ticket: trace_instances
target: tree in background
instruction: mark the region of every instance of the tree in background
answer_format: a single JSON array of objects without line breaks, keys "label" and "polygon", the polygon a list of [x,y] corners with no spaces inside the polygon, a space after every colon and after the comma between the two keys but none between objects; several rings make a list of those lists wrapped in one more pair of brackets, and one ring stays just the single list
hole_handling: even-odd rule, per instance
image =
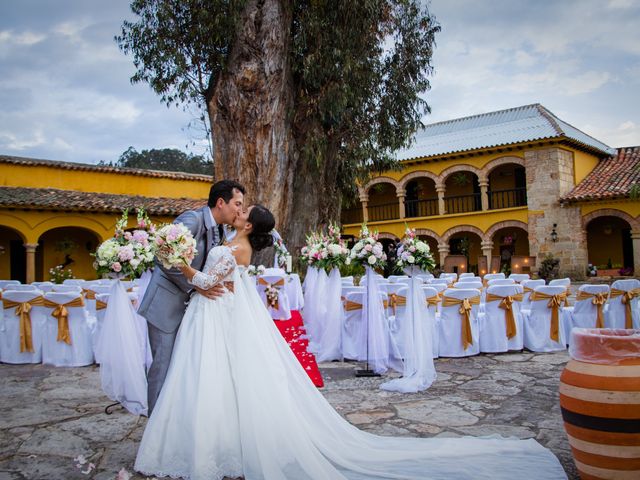
[{"label": "tree in background", "polygon": [[213,163],[202,156],[185,153],[177,149],[159,149],[143,150],[139,153],[134,147],[130,147],[114,162],[108,162],[100,161],[99,165],[168,171],[186,172],[190,173],[212,175]]},{"label": "tree in background", "polygon": [[398,166],[392,153],[408,145],[429,108],[422,96],[428,89],[434,38],[440,28],[420,0],[362,0],[357,2],[334,0],[132,0],[131,7],[138,20],[124,22],[121,34],[115,38],[123,52],[131,55],[137,70],[131,81],[148,83],[167,105],[193,103],[201,107],[203,121],[209,122],[216,178],[237,179],[247,187],[251,201],[268,205],[278,220],[278,227],[293,249],[302,246],[307,232],[339,217],[342,199],[355,198],[357,181],[364,182],[370,174]]}]

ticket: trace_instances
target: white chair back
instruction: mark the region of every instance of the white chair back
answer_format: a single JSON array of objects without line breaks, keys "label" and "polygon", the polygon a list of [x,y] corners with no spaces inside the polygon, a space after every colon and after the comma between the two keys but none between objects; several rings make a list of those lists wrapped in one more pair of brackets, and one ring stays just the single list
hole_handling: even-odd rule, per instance
[{"label": "white chair back", "polygon": [[488,281],[496,279],[504,279],[506,278],[504,273],[502,272],[498,273],[495,273],[485,274],[483,278],[484,280],[488,282]]},{"label": "white chair back", "polygon": [[[550,300],[544,299],[532,301],[530,297],[530,310],[523,313],[524,347],[535,352],[544,352],[557,351],[566,349],[565,332],[562,325],[562,307],[558,307],[558,340],[551,339],[552,308],[549,307]],[[562,285],[556,286],[542,286],[536,287],[534,291],[549,295],[560,295],[566,293],[566,287]]]},{"label": "white chair back", "polygon": [[[611,295],[607,303],[607,307],[605,317],[605,326],[608,328],[626,328],[627,324],[626,322],[627,308],[623,301],[623,296],[613,296],[613,290],[617,290],[627,292],[640,289],[640,280],[634,279],[615,280],[611,286]],[[631,300],[631,324],[632,328],[640,328],[640,297],[636,297]]]},{"label": "white chair back", "polygon": [[352,285],[354,284],[354,280],[353,276],[350,276],[346,277],[341,277],[341,283],[344,285]]},{"label": "white chair back", "polygon": [[345,318],[343,330],[342,351],[344,358],[354,360],[366,360],[366,327],[362,321],[362,311],[364,300],[365,291],[362,287],[359,291],[354,290],[349,292],[345,295],[345,301],[343,302]]},{"label": "white chair back", "polygon": [[[427,303],[427,316],[426,320],[430,323],[431,327],[432,347],[432,354],[433,358],[437,358],[439,354],[439,319],[438,314],[441,304],[441,300],[438,305],[434,305]],[[426,299],[434,297],[439,293],[438,289],[433,286],[427,285],[422,285],[422,290]]]},{"label": "white chair back", "polygon": [[483,288],[483,286],[482,282],[478,279],[479,280],[471,279],[467,279],[467,281],[459,281],[454,283],[453,287],[457,289],[459,288],[466,289],[472,288],[473,289],[477,289],[479,290]]},{"label": "white chair back", "polygon": [[82,290],[81,290],[80,286],[76,285],[67,285],[55,284],[52,288],[51,292],[62,293],[81,293]]},{"label": "white chair back", "polygon": [[443,302],[440,313],[439,334],[439,356],[452,357],[461,357],[479,354],[479,340],[478,333],[479,331],[478,318],[479,305],[472,305],[469,317],[471,329],[472,343],[465,350],[462,339],[462,329],[463,319],[460,313],[460,305],[445,306],[444,301],[447,296],[458,300],[462,300],[468,298],[480,297],[480,290],[463,288],[461,289],[446,289],[443,294]]},{"label": "white chair back", "polygon": [[516,283],[522,283],[522,282],[530,279],[530,275],[521,273],[520,274],[516,273],[512,273],[511,275],[510,273],[509,279],[513,279]]},{"label": "white chair back", "polygon": [[460,280],[458,281],[462,281],[465,278],[472,278],[476,275],[472,272],[464,272],[466,273],[461,273],[458,278]]},{"label": "white chair back", "polygon": [[387,278],[389,282],[394,283],[399,279],[408,278],[408,276],[406,275],[391,275]]},{"label": "white chair back", "polygon": [[551,280],[550,279],[549,286],[560,286],[569,287],[571,284],[571,279],[569,278],[563,278],[559,279],[555,279]]},{"label": "white chair back", "polygon": [[[510,307],[516,328],[515,336],[507,338],[507,309],[501,307],[503,300],[494,300],[486,302],[484,309],[484,315],[480,320],[480,351],[486,353],[492,353],[505,352],[511,350],[522,350],[523,346],[523,341],[522,320],[520,314],[520,301],[514,300]],[[513,284],[497,285],[491,285],[486,289],[487,298],[491,298],[490,295],[495,295],[499,297],[512,297],[518,294],[520,289],[514,282]],[[491,282],[502,281],[499,279]]]},{"label": "white chair back", "polygon": [[[264,303],[274,320],[287,320],[291,318],[291,311],[288,296],[284,287],[284,283],[286,282],[285,274],[281,273],[265,274],[257,276],[257,289]],[[278,292],[277,309],[270,305],[266,295],[266,290],[268,286],[261,283],[262,282],[268,284],[275,288]],[[282,283],[282,285],[278,285],[278,283]]]},{"label": "white chair back", "polygon": [[490,280],[487,282],[487,286],[504,286],[515,285],[516,281],[510,278],[508,279],[494,279]]},{"label": "white chair back", "polygon": [[458,283],[464,283],[468,282],[475,283],[481,282],[481,278],[477,277],[472,274],[468,274],[467,276],[462,276],[466,274],[462,274],[458,279]]},{"label": "white chair back", "polygon": [[32,282],[31,285],[35,286],[40,290],[44,292],[50,292],[55,284],[49,281],[44,281],[42,282]]},{"label": "white chair back", "polygon": [[0,289],[5,290],[8,286],[13,285],[20,285],[21,283],[20,281],[16,280],[0,280]]},{"label": "white chair back", "polygon": [[450,279],[451,282],[453,282],[457,280],[458,276],[456,273],[448,273],[445,272],[441,273],[439,278],[444,279],[442,278]]},{"label": "white chair back", "polygon": [[429,281],[429,285],[434,285],[439,284],[447,286],[452,283],[451,282],[449,278],[435,278],[430,280]]},{"label": "white chair back", "polygon": [[42,294],[42,290],[37,287],[37,286],[30,284],[20,284],[16,285],[11,285],[7,286],[6,291],[40,291]]},{"label": "white chair back", "polygon": [[[0,361],[4,363],[18,364],[35,363],[42,363],[42,346],[45,324],[45,312],[42,307],[32,305],[29,315],[31,326],[33,352],[20,350],[21,336],[20,317],[16,312],[17,306],[8,306],[12,303],[24,303],[36,301],[44,294],[39,290],[28,290],[24,291],[12,290],[4,290],[2,294],[2,302],[3,318],[0,324]],[[19,282],[8,285],[13,287],[20,286]]]},{"label": "white chair back", "polygon": [[423,283],[428,283],[429,280],[434,278],[433,274],[429,273],[422,273],[424,274],[419,274],[415,276],[423,281]]},{"label": "white chair back", "polygon": [[67,279],[63,280],[63,285],[77,285],[79,286],[83,284],[86,280],[73,278],[74,279]]},{"label": "white chair back", "polygon": [[[523,295],[522,309],[530,309],[530,303],[529,299],[530,295],[535,288],[545,285],[545,279],[537,279],[535,280],[530,280],[522,282],[522,286],[524,290]],[[528,288],[531,291],[527,291]]]}]

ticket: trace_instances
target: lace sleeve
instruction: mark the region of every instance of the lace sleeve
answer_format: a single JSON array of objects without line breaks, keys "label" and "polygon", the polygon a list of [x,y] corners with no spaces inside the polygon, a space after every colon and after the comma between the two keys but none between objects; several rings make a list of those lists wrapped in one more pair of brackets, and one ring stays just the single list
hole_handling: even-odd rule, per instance
[{"label": "lace sleeve", "polygon": [[206,272],[202,272],[198,271],[189,282],[193,285],[204,290],[206,290],[221,282],[226,276],[234,270],[235,266],[235,258],[230,254],[223,254],[215,264],[208,268]]}]

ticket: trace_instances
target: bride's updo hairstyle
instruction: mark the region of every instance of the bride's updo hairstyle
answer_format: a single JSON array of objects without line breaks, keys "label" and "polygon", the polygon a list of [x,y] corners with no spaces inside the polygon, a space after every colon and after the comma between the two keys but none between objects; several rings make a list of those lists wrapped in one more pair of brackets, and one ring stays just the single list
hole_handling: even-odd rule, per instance
[{"label": "bride's updo hairstyle", "polygon": [[274,242],[271,232],[275,226],[275,219],[272,213],[265,207],[261,205],[254,205],[251,210],[247,221],[252,224],[252,231],[248,237],[250,243],[254,251],[259,251],[265,248],[272,246]]}]

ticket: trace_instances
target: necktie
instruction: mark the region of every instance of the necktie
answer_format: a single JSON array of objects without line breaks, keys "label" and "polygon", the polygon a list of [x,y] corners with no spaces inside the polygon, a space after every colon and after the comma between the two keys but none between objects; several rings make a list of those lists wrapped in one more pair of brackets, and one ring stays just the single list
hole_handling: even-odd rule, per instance
[{"label": "necktie", "polygon": [[218,245],[220,245],[223,243],[224,237],[224,229],[222,224],[218,224],[220,225],[217,225],[218,231]]}]

